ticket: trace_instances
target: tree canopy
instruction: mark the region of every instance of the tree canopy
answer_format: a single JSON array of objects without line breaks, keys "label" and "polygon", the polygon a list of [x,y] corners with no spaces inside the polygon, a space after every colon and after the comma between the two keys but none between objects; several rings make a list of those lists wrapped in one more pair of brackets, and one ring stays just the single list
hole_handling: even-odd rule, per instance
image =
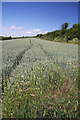
[{"label": "tree canopy", "polygon": [[80,40],[80,24],[79,23],[77,24],[73,24],[73,26],[71,28],[67,29],[69,27],[69,23],[65,23],[61,25],[62,30],[61,28],[61,30],[57,30],[55,31],[49,32],[46,34],[39,34],[35,37],[37,37],[47,40],[53,41],[66,42],[70,42],[74,40],[74,38],[77,42],[78,41]]},{"label": "tree canopy", "polygon": [[61,25],[62,30],[63,29],[67,29],[69,27],[69,23],[65,23]]}]

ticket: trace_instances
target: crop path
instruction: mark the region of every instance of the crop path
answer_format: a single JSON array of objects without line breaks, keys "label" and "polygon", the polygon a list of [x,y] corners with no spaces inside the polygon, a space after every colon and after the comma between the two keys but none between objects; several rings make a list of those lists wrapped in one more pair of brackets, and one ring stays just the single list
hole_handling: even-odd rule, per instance
[{"label": "crop path", "polygon": [[[10,49],[13,49],[13,53],[14,53],[15,47],[20,46],[21,48],[22,46],[21,51],[17,52],[20,54],[15,55],[14,60],[12,57],[12,65],[6,65],[6,67],[4,67],[2,74],[2,79],[5,80],[11,76],[11,73],[13,73],[13,70],[18,69],[20,69],[19,65],[20,67],[21,65],[23,69],[27,69],[30,68],[35,65],[37,66],[41,64],[42,65],[46,64],[47,65],[51,63],[52,64],[58,65],[58,63],[61,67],[65,68],[67,65],[67,63],[68,61],[71,62],[75,60],[76,58],[75,54],[77,50],[77,46],[73,45],[66,44],[62,43],[63,44],[59,43],[49,42],[46,41],[33,38],[29,38],[25,40],[18,40],[17,42],[18,44],[16,45],[16,41],[10,42],[10,44],[12,48]],[[70,50],[70,45],[73,48],[71,49]],[[74,46],[76,51],[73,50]],[[71,66],[72,65],[68,65],[70,68]],[[25,41],[29,41],[27,42],[25,44]],[[14,46],[13,48],[13,44],[14,42]],[[26,48],[24,49],[23,49],[24,47]],[[10,56],[9,54],[8,57]],[[23,46],[22,44],[23,42]],[[65,44],[65,48],[64,46]],[[68,49],[69,47],[69,51]],[[10,59],[9,57],[8,59]],[[60,65],[59,63],[60,61]],[[27,46],[27,49],[26,47]]]},{"label": "crop path", "polygon": [[[4,83],[5,83],[5,85],[7,86],[7,79],[9,79],[10,76],[13,71],[19,64],[24,54],[25,54],[25,52],[32,48],[33,44],[30,42],[30,46],[21,52],[16,56],[16,58],[15,58],[12,66],[9,66],[10,67],[6,66],[4,69],[2,69],[2,90],[4,94]],[[31,40],[30,40],[31,41]]]}]

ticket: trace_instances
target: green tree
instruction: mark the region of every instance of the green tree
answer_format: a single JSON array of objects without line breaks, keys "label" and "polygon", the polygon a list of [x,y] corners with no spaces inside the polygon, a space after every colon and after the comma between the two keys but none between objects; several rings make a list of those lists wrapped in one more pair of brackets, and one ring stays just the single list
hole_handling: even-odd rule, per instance
[{"label": "green tree", "polygon": [[12,39],[11,35],[10,37],[9,35],[8,39]]},{"label": "green tree", "polygon": [[42,37],[43,34],[39,34],[35,37]]},{"label": "green tree", "polygon": [[78,28],[78,24],[73,24],[73,28]]},{"label": "green tree", "polygon": [[69,23],[65,23],[61,25],[62,30],[63,29],[67,29],[69,27]]}]

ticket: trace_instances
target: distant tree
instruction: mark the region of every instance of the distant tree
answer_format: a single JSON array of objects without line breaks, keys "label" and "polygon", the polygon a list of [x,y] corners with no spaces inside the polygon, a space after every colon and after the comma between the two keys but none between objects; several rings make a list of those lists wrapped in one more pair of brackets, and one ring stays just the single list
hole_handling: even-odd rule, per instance
[{"label": "distant tree", "polygon": [[35,37],[42,37],[43,34],[39,34]]},{"label": "distant tree", "polygon": [[64,35],[66,33],[66,29],[62,29],[61,31],[61,35]]},{"label": "distant tree", "polygon": [[73,28],[78,28],[78,24],[73,24]]},{"label": "distant tree", "polygon": [[54,41],[58,40],[56,41],[67,42],[67,43],[73,41],[74,37],[77,41],[77,39],[80,40],[80,23],[76,24],[74,24],[71,28],[67,29],[69,25],[69,23],[65,22],[67,23],[62,24],[61,27],[63,29],[59,30],[57,30],[50,32],[45,33],[47,34],[39,34],[35,37],[37,37],[47,40]]},{"label": "distant tree", "polygon": [[78,28],[80,31],[80,23],[78,23]]},{"label": "distant tree", "polygon": [[65,23],[61,25],[62,30],[63,29],[67,29],[69,27],[69,23]]},{"label": "distant tree", "polygon": [[10,35],[8,39],[12,39],[12,37]]}]

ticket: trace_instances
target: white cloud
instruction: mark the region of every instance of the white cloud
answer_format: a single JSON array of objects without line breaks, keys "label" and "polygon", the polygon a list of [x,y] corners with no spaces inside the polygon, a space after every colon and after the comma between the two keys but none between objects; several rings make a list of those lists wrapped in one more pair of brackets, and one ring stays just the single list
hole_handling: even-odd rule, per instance
[{"label": "white cloud", "polygon": [[38,34],[46,34],[48,32],[46,31],[42,31],[38,32]]},{"label": "white cloud", "polygon": [[17,27],[17,29],[24,29],[24,27]]},{"label": "white cloud", "polygon": [[46,34],[48,32],[44,31],[43,31],[39,29],[34,29],[27,31],[29,30],[23,30],[22,31],[23,27],[17,27],[13,25],[8,27],[3,27],[2,31],[2,35],[5,36],[10,36],[14,37],[21,36],[34,36],[38,34]]},{"label": "white cloud", "polygon": [[15,30],[19,29],[18,30],[23,29],[23,27],[17,27],[13,25],[8,28],[10,29],[17,29]]},{"label": "white cloud", "polygon": [[27,34],[32,34],[34,32],[28,31],[24,32]]},{"label": "white cloud", "polygon": [[12,26],[4,27],[2,27],[2,31],[6,31],[15,30],[20,30],[25,28],[21,27],[17,27],[13,25]]},{"label": "white cloud", "polygon": [[9,27],[9,29],[16,29],[16,27],[12,25],[12,26]]},{"label": "white cloud", "polygon": [[39,29],[34,29],[31,31],[38,32],[42,30]]}]

